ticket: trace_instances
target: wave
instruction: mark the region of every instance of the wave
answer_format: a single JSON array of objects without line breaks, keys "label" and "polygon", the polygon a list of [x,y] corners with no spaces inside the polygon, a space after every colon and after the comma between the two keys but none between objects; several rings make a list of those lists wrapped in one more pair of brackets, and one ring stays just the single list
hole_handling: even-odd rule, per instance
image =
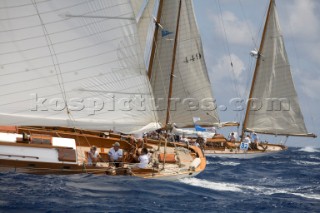
[{"label": "wave", "polygon": [[190,185],[205,188],[220,191],[228,191],[239,192],[243,190],[236,184],[222,183],[209,181],[196,178],[184,178],[186,179],[181,179],[180,182]]},{"label": "wave", "polygon": [[235,162],[219,162],[219,164],[223,165],[232,166],[236,166],[240,164],[241,163]]},{"label": "wave", "polygon": [[313,199],[320,200],[320,195],[318,194],[309,194],[295,193],[290,193],[297,196],[305,197],[303,198]]},{"label": "wave", "polygon": [[310,155],[310,158],[318,160],[320,160],[320,157],[314,156],[315,155]]},{"label": "wave", "polygon": [[310,153],[319,152],[319,150],[313,147],[311,147],[307,146],[309,147],[304,147],[298,150],[298,151],[309,152]]},{"label": "wave", "polygon": [[274,188],[259,186],[252,186],[236,184],[230,183],[209,181],[196,178],[184,178],[186,179],[181,179],[180,182],[190,185],[204,188],[217,191],[229,191],[234,192],[251,193],[257,195],[261,195],[261,194],[265,195],[282,194],[289,194],[306,198],[311,199],[315,199],[320,200],[320,194],[307,194],[296,192],[294,192],[290,189],[282,189]]},{"label": "wave", "polygon": [[320,165],[320,162],[316,162],[306,161],[296,160],[292,160],[295,164],[300,165]]},{"label": "wave", "polygon": [[236,166],[240,164],[241,163],[229,161],[227,162],[216,162],[208,161],[207,159],[207,165],[212,164],[218,164],[226,166]]}]

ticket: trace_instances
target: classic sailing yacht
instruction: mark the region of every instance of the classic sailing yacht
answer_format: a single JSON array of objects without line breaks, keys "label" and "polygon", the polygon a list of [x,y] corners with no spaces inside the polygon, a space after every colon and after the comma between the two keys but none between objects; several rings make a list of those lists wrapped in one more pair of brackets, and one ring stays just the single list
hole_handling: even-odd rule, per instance
[{"label": "classic sailing yacht", "polygon": [[[308,133],[304,121],[300,108],[296,91],[295,90],[291,74],[290,67],[285,48],[283,37],[281,33],[276,8],[275,0],[270,0],[269,6],[259,51],[250,53],[255,55],[257,60],[252,82],[245,118],[243,123],[242,140],[247,132],[276,135],[312,137],[316,137],[313,133]],[[284,145],[268,144],[260,145],[252,149],[246,149],[246,145],[239,142],[234,143],[228,142],[224,137],[218,136],[207,141],[205,153],[217,156],[234,157],[244,156],[247,158],[266,155],[287,149]],[[234,147],[240,147],[245,148],[242,150]]]},{"label": "classic sailing yacht", "polygon": [[[134,141],[128,134],[142,133],[160,128],[155,110],[154,98],[145,67],[142,49],[145,42],[140,31],[145,19],[139,19],[137,13],[140,4],[142,18],[151,6],[141,7],[141,1],[115,0],[72,0],[68,1],[58,0],[53,1],[41,0],[5,0],[0,2],[0,82],[1,88],[0,97],[0,170],[24,172],[39,174],[66,174],[85,173],[115,175],[130,175],[149,178],[174,179],[187,176],[194,176],[205,169],[205,158],[199,148],[166,143],[166,139]],[[124,151],[123,167],[115,169],[109,161],[108,151],[116,141]],[[151,162],[147,169],[136,168],[133,156],[141,147],[147,147],[151,152]],[[88,152],[91,146],[96,146],[101,157],[96,166],[88,163]]]},{"label": "classic sailing yacht", "polygon": [[[194,127],[193,119],[197,117],[197,124],[203,126],[239,126],[237,122],[221,122],[215,109],[213,95],[203,55],[202,46],[194,15],[192,0],[184,1],[160,1],[156,22],[157,22],[151,54],[149,68],[149,77],[157,103],[159,120],[163,124],[173,123],[180,128]],[[275,9],[275,2],[271,1],[260,47],[247,110],[245,120],[243,124],[243,136],[245,131],[278,135],[315,136],[307,133],[294,88],[281,34],[278,23],[278,19]],[[207,138],[204,148],[205,154],[229,157],[240,157],[244,156],[247,158],[261,156],[285,150],[286,146],[274,144],[261,144],[255,148],[246,149],[247,144],[242,145],[240,150],[240,141],[230,144],[223,135],[216,135],[212,138]],[[177,134],[196,134],[196,131],[177,129],[173,127],[173,131]],[[268,101],[262,103],[262,108],[258,110],[254,108],[258,101]],[[291,106],[288,107],[288,100]]]},{"label": "classic sailing yacht", "polygon": [[[221,125],[218,114],[215,109],[214,99],[206,67],[200,35],[197,26],[194,14],[192,0],[178,1],[172,1],[160,0],[156,21],[157,23],[154,36],[148,72],[154,95],[156,99],[156,103],[159,120],[162,124],[175,123],[179,128],[194,127],[193,118],[196,117],[200,120],[198,124],[205,126]],[[224,123],[227,125],[233,123]]]}]

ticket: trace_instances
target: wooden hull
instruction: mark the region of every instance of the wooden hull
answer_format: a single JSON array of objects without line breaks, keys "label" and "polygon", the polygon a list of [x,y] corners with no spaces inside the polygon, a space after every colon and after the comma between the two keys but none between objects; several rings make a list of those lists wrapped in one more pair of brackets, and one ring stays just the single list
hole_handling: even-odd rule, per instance
[{"label": "wooden hull", "polygon": [[142,168],[139,172],[133,170],[134,173],[130,173],[133,171],[125,168],[124,169],[120,168],[119,169],[105,168],[89,167],[85,168],[82,166],[74,166],[66,168],[65,166],[59,165],[50,165],[42,166],[41,163],[37,163],[34,167],[30,167],[28,162],[21,162],[6,160],[0,160],[0,172],[4,173],[5,172],[11,172],[31,174],[40,175],[63,175],[86,174],[90,174],[108,176],[132,176],[149,179],[169,180],[172,181],[180,179],[189,177],[193,177],[199,174],[202,170],[202,169],[195,171],[180,171],[173,174],[159,173],[155,171],[153,172],[147,169],[144,172]]},{"label": "wooden hull", "polygon": [[216,157],[231,158],[235,158],[248,159],[253,158],[266,156],[281,152],[287,149],[287,147],[281,145],[273,144],[267,144],[268,148],[265,150],[249,150],[245,151],[238,148],[232,149],[225,147],[221,149],[208,148],[204,150],[205,155],[211,157]]},{"label": "wooden hull", "polygon": [[223,136],[219,136],[208,140],[204,149],[204,154],[207,156],[213,157],[234,158],[238,158],[247,159],[266,156],[281,152],[287,149],[288,148],[282,145],[266,143],[262,143],[256,147],[254,148],[250,148],[247,150],[242,150],[238,147],[240,147],[240,143],[239,141],[235,142],[228,142]]},{"label": "wooden hull", "polygon": [[[87,131],[80,133],[77,131],[70,131],[70,129],[56,129],[48,128],[44,129],[31,127],[27,128],[17,128],[16,131],[8,131],[4,132],[0,130],[0,172],[16,172],[42,175],[51,174],[57,175],[90,174],[110,176],[122,175],[153,179],[174,180],[186,177],[192,177],[198,174],[204,170],[206,165],[206,160],[201,150],[197,147],[189,147],[178,144],[167,143],[166,151],[168,156],[176,155],[177,162],[157,162],[156,168],[154,163],[150,163],[148,168],[144,169],[137,168],[132,154],[136,152],[140,147],[136,142],[132,143],[129,138],[123,136],[110,134],[108,137],[100,133]],[[102,160],[94,166],[87,164],[86,154],[92,145],[97,146],[101,156],[107,155],[108,151],[115,142],[120,142],[122,148],[125,154],[122,167],[117,168],[106,160]],[[153,140],[145,140],[143,145],[152,151],[152,160],[160,160],[159,156],[164,152],[165,141]],[[22,133],[35,137],[26,141],[22,139]],[[47,143],[47,138],[49,138],[51,143]],[[60,139],[64,143],[58,143]],[[43,135],[39,139],[39,134]],[[38,138],[35,138],[36,134]]]},{"label": "wooden hull", "polygon": [[229,158],[246,159],[250,159],[254,158],[267,156],[272,155],[279,152],[283,151],[283,150],[272,152],[241,152],[227,153],[229,152],[222,153],[224,152],[219,153],[209,150],[205,150],[205,155],[208,157],[212,157]]}]

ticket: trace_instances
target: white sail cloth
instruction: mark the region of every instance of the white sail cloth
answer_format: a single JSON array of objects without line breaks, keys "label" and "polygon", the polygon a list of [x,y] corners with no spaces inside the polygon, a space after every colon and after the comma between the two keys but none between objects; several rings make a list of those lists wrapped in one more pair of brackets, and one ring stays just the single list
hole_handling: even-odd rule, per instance
[{"label": "white sail cloth", "polygon": [[0,100],[0,125],[17,125],[66,126],[101,130],[112,129],[125,132],[135,132],[149,124],[159,127],[156,123],[158,115],[153,111],[154,107],[152,91],[147,77],[138,37],[136,22],[131,4],[126,0],[62,0],[48,1],[2,0],[0,4]]},{"label": "white sail cloth", "polygon": [[266,23],[264,36],[262,40],[257,61],[255,76],[252,89],[252,95],[248,113],[247,121],[245,124],[245,130],[263,133],[290,135],[307,135],[307,132],[302,114],[299,106],[298,99],[294,86],[282,35],[280,29],[276,7],[274,1],[271,1],[269,16]]},{"label": "white sail cloth", "polygon": [[215,110],[215,105],[210,83],[204,59],[202,45],[195,18],[191,0],[185,0],[181,1],[181,9],[179,25],[179,29],[176,33],[177,22],[179,7],[179,1],[164,0],[162,5],[161,18],[159,21],[159,29],[155,52],[156,52],[153,62],[153,68],[151,71],[152,75],[150,80],[152,85],[158,111],[158,115],[160,122],[164,124],[166,120],[167,104],[169,93],[170,80],[174,50],[174,42],[175,34],[178,33],[176,54],[176,58],[174,66],[173,81],[170,110],[170,118],[168,122],[175,123],[180,127],[188,127],[193,126],[192,117],[201,117],[200,125],[211,125],[219,122],[218,114]]}]

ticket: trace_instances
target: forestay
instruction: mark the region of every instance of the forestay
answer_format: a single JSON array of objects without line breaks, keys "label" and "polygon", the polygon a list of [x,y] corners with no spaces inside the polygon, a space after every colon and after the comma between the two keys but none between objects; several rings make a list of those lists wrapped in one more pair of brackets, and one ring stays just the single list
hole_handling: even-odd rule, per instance
[{"label": "forestay", "polygon": [[298,99],[294,86],[283,38],[280,29],[276,7],[274,1],[271,1],[265,28],[264,34],[259,51],[260,55],[257,60],[254,80],[251,91],[251,99],[245,126],[245,130],[250,131],[254,131],[262,133],[266,133],[284,135],[307,135],[307,132],[302,114],[299,106]]},{"label": "forestay", "polygon": [[170,109],[170,118],[168,122],[175,123],[180,127],[184,127],[193,126],[193,117],[200,117],[200,125],[212,125],[219,122],[218,116],[215,110],[215,106],[204,58],[202,45],[194,14],[192,0],[181,1],[180,21],[179,22],[178,32],[176,32],[179,6],[179,1],[168,1],[164,0],[162,5],[161,20],[157,20],[160,24],[156,46],[156,54],[153,61],[153,68],[151,71],[151,82],[156,100],[156,105],[158,108],[158,115],[160,122],[164,125],[166,121],[167,100],[169,95],[169,88],[174,49],[175,34],[178,33],[177,42],[176,57],[174,67],[173,82]]},{"label": "forestay", "polygon": [[98,129],[102,130],[111,129],[128,133],[138,131],[146,126],[152,129],[159,127],[155,122],[157,117],[153,110],[154,106],[152,91],[147,77],[137,33],[137,26],[132,6],[128,0],[57,0],[53,1],[41,0],[2,0],[0,4],[0,83],[1,87],[0,96],[0,125],[30,125],[53,126],[65,126],[89,129]]}]

